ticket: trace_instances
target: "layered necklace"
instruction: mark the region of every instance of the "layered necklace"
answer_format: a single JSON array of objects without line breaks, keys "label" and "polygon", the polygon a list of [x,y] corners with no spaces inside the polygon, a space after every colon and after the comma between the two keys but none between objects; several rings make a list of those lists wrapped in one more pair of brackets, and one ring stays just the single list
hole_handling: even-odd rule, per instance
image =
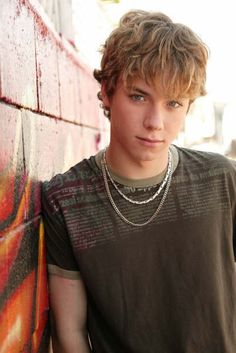
[{"label": "layered necklace", "polygon": [[[128,224],[136,227],[140,227],[144,226],[148,224],[156,217],[164,203],[168,193],[172,178],[173,167],[172,155],[170,149],[168,152],[168,164],[166,173],[164,178],[161,184],[153,195],[147,199],[142,201],[134,200],[126,196],[120,189],[112,177],[108,169],[106,158],[106,148],[103,153],[102,159],[101,161],[102,173],[107,194],[109,200],[113,208],[117,214],[124,222]],[[142,223],[136,223],[129,220],[124,216],[115,203],[110,190],[108,182],[108,178],[121,197],[130,203],[134,204],[139,205],[147,204],[154,200],[161,192],[164,189],[163,195],[157,208],[150,218],[146,221]]]}]

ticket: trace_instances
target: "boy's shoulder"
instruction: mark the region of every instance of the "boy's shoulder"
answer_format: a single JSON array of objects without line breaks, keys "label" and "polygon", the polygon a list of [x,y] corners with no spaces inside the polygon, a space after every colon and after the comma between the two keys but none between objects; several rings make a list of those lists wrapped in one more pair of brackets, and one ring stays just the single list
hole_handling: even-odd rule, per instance
[{"label": "boy's shoulder", "polygon": [[221,179],[222,183],[224,179],[228,183],[233,184],[236,188],[236,161],[232,160],[225,156],[221,154],[213,152],[199,150],[176,146],[177,148],[179,159],[178,167],[174,176],[176,181],[181,180],[187,176],[192,180],[201,180],[210,178],[211,182]]},{"label": "boy's shoulder", "polygon": [[42,183],[43,193],[55,193],[63,191],[65,189],[76,187],[85,183],[89,183],[94,178],[98,171],[95,160],[94,156],[89,157],[91,158],[86,158],[82,160],[70,168],[70,169],[63,173],[59,173],[54,176],[49,180]]},{"label": "boy's shoulder", "polygon": [[218,168],[222,167],[223,168],[227,168],[236,170],[236,161],[229,158],[219,153],[188,148],[175,146],[177,148],[179,156],[179,160],[183,163],[193,164],[207,168],[211,168],[215,167]]}]

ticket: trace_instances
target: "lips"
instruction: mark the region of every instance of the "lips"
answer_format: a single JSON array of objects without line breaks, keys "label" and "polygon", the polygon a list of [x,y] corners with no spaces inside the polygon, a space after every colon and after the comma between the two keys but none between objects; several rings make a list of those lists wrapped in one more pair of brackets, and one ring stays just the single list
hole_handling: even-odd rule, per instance
[{"label": "lips", "polygon": [[164,142],[164,139],[158,138],[154,138],[142,137],[138,137],[137,135],[137,138],[141,141],[146,142],[152,144],[150,143],[156,144],[154,143],[159,143]]}]

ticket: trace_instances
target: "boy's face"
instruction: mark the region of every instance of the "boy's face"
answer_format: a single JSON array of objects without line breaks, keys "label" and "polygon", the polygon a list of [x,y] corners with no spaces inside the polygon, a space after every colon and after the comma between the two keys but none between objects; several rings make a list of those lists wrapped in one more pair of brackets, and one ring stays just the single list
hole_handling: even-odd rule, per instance
[{"label": "boy's face", "polygon": [[116,90],[111,98],[107,97],[103,86],[102,89],[103,99],[104,105],[110,108],[111,137],[109,149],[116,153],[119,158],[123,158],[124,161],[139,164],[149,161],[155,162],[162,158],[166,158],[167,152],[169,146],[177,136],[183,125],[189,106],[190,100],[187,98],[171,99],[164,97],[155,87],[148,85],[143,79],[136,79],[133,83],[131,88],[126,87],[123,81],[119,81]]}]

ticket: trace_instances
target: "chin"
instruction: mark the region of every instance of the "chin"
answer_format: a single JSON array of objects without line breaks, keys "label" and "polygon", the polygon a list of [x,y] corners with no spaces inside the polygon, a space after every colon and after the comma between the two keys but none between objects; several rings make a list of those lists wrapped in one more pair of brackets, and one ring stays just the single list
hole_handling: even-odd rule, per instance
[{"label": "chin", "polygon": [[139,159],[141,163],[144,162],[150,162],[154,161],[158,159],[158,153],[146,153],[141,156],[139,156]]}]

